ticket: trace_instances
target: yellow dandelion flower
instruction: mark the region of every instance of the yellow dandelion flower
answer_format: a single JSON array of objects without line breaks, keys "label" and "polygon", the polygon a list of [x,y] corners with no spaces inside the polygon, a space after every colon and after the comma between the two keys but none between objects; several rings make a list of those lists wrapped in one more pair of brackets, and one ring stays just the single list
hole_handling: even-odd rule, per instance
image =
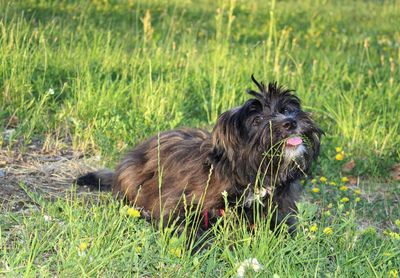
[{"label": "yellow dandelion flower", "polygon": [[313,184],[317,183],[317,180],[316,179],[312,179],[311,182]]},{"label": "yellow dandelion flower", "polygon": [[360,197],[356,197],[355,200],[355,202],[360,202],[361,200],[361,198]]},{"label": "yellow dandelion flower", "polygon": [[389,277],[392,278],[397,278],[398,276],[398,271],[394,269],[393,269],[389,271]]},{"label": "yellow dandelion flower", "polygon": [[332,186],[336,186],[338,184],[335,182],[329,182],[328,184]]},{"label": "yellow dandelion flower", "polygon": [[310,232],[316,232],[318,230],[318,226],[314,223],[310,228]]},{"label": "yellow dandelion flower", "polygon": [[138,210],[134,208],[130,208],[127,210],[127,214],[132,217],[135,218],[141,217],[140,216],[140,211],[138,211]]},{"label": "yellow dandelion flower", "polygon": [[337,153],[341,153],[342,151],[342,147],[336,147],[335,149]]},{"label": "yellow dandelion flower", "polygon": [[312,187],[312,192],[316,193],[320,192],[320,189],[316,187],[314,187],[313,189]]},{"label": "yellow dandelion flower", "polygon": [[391,232],[390,231],[389,236],[393,239],[399,240],[400,238],[400,234],[395,232]]},{"label": "yellow dandelion flower", "polygon": [[344,185],[340,187],[339,190],[342,191],[347,191],[348,189],[348,187]]},{"label": "yellow dandelion flower", "polygon": [[327,182],[327,178],[323,176],[320,177],[320,182],[324,182],[323,183]]},{"label": "yellow dandelion flower", "polygon": [[82,242],[81,244],[80,242],[79,249],[80,253],[81,252],[85,251],[88,247],[88,243],[84,242]]},{"label": "yellow dandelion flower", "polygon": [[348,177],[344,176],[346,177],[342,177],[341,180],[344,184],[345,183],[349,181]]},{"label": "yellow dandelion flower", "polygon": [[326,227],[323,231],[323,232],[325,235],[329,235],[333,234],[333,229],[330,227]]},{"label": "yellow dandelion flower", "polygon": [[343,197],[340,201],[340,202],[345,203],[349,202],[349,198],[347,197]]},{"label": "yellow dandelion flower", "polygon": [[357,188],[357,189],[354,190],[354,194],[359,195],[361,194],[361,190]]},{"label": "yellow dandelion flower", "polygon": [[389,230],[386,230],[382,233],[392,238],[393,239],[400,239],[400,234],[397,233]]},{"label": "yellow dandelion flower", "polygon": [[336,153],[335,159],[339,161],[342,161],[344,158],[344,154],[340,153],[338,153],[337,155]]},{"label": "yellow dandelion flower", "polygon": [[183,252],[182,248],[171,248],[170,250],[170,254],[175,256],[177,257],[181,257],[183,253]]}]

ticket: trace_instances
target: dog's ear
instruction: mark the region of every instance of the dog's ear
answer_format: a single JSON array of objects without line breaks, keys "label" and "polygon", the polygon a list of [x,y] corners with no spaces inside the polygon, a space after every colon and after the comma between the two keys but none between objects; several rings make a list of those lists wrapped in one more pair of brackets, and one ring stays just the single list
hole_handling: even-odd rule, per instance
[{"label": "dog's ear", "polygon": [[260,100],[264,100],[265,96],[265,92],[266,92],[265,86],[263,82],[259,83],[255,78],[253,74],[251,76],[252,81],[255,83],[259,90],[259,92],[253,91],[255,90],[248,89],[245,91],[249,94],[255,97]]},{"label": "dog's ear", "polygon": [[239,141],[239,136],[238,123],[236,121],[234,113],[232,110],[224,113],[219,116],[217,123],[213,130],[212,135],[212,142],[213,146],[212,150],[210,154],[210,158],[212,161],[224,159],[228,159],[229,161],[233,161],[235,153],[239,152],[238,151]]},{"label": "dog's ear", "polygon": [[268,87],[262,82],[258,82],[254,76],[255,75],[251,75],[251,78],[257,87],[259,91],[258,92],[253,90],[249,89],[246,90],[247,93],[253,96],[260,101],[265,104],[271,102],[271,98],[275,96],[279,96],[279,95],[283,96],[287,95],[291,98],[296,101],[300,104],[300,100],[295,96],[290,93],[294,91],[293,90],[284,88],[284,87],[278,85],[276,81],[268,83]]}]

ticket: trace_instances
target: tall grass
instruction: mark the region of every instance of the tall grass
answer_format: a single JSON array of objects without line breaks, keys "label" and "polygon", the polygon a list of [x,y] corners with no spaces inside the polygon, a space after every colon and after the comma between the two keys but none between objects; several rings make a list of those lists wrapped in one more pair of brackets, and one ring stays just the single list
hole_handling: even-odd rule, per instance
[{"label": "tall grass", "polygon": [[[340,181],[342,164],[335,161],[335,145],[345,148],[347,160],[356,159],[355,173],[386,178],[388,168],[399,159],[399,96],[400,34],[397,26],[400,13],[400,1],[244,1],[240,0],[170,1],[44,1],[27,0],[23,1],[0,1],[0,130],[16,129],[11,137],[2,134],[0,140],[4,147],[12,148],[22,137],[26,145],[34,139],[42,139],[45,149],[62,148],[71,142],[74,148],[89,154],[101,154],[110,165],[119,154],[148,136],[163,130],[183,126],[211,128],[221,112],[241,104],[248,96],[243,92],[251,85],[250,74],[265,82],[274,80],[297,91],[306,109],[312,112],[326,133],[322,143],[322,155],[315,173],[327,175],[331,183],[314,181],[305,183],[310,202],[300,202],[298,233],[291,239],[284,227],[274,233],[269,230],[270,219],[262,221],[252,233],[243,220],[224,221],[210,230],[215,236],[209,247],[195,254],[186,251],[187,240],[167,229],[155,229],[147,223],[129,215],[122,203],[102,195],[98,204],[78,196],[74,190],[66,198],[48,202],[25,189],[37,205],[21,213],[9,212],[0,215],[0,275],[19,276],[167,276],[234,276],[244,259],[257,258],[264,268],[258,274],[249,270],[247,274],[265,277],[331,276],[348,277],[358,276],[375,277],[394,275],[399,268],[398,228],[393,222],[400,217],[394,208],[389,218],[386,208],[398,207],[395,199],[388,199],[389,192],[398,197],[396,185],[379,186],[386,198],[367,203],[369,191],[373,192],[378,184],[364,185],[362,199]],[[382,222],[391,228],[385,232],[367,225]]]},{"label": "tall grass", "polygon": [[133,217],[126,213],[128,207],[108,196],[103,196],[95,205],[88,198],[78,197],[73,190],[66,200],[61,199],[54,202],[45,202],[38,196],[31,194],[32,199],[40,205],[40,210],[32,209],[22,214],[11,213],[0,216],[2,223],[0,231],[0,271],[1,275],[30,277],[59,275],[64,276],[158,276],[167,277],[179,275],[186,277],[235,277],[240,264],[250,258],[257,258],[263,268],[257,273],[248,268],[245,276],[271,277],[275,274],[281,277],[327,276],[350,277],[358,276],[377,277],[390,277],[400,267],[398,259],[400,252],[397,244],[398,240],[380,236],[375,228],[358,229],[356,223],[357,214],[356,208],[363,203],[339,204],[331,208],[332,215],[319,214],[317,205],[302,202],[299,206],[299,221],[296,234],[290,238],[284,226],[273,233],[269,228],[271,218],[257,221],[254,231],[249,229],[246,223],[228,212],[222,219],[207,232],[214,236],[208,239],[208,248],[195,252],[185,248],[188,244],[184,234],[179,234],[171,229],[163,229],[159,231],[141,219]]},{"label": "tall grass", "polygon": [[385,3],[328,1],[316,5],[312,2],[249,2],[233,1],[204,2],[189,5],[185,2],[177,1],[168,4],[156,1],[130,2],[80,2],[60,1],[49,3],[29,1],[1,3],[1,91],[0,102],[4,127],[12,115],[19,118],[18,133],[28,141],[38,135],[61,138],[71,137],[75,148],[112,155],[161,130],[182,126],[211,127],[220,113],[243,102],[247,97],[244,90],[252,85],[249,78],[253,72],[257,78],[267,81],[277,80],[281,84],[296,89],[306,108],[312,111],[327,135],[323,145],[336,144],[346,146],[357,159],[370,161],[369,165],[381,170],[398,159],[399,127],[399,97],[399,34],[395,27],[400,5],[397,0]]}]

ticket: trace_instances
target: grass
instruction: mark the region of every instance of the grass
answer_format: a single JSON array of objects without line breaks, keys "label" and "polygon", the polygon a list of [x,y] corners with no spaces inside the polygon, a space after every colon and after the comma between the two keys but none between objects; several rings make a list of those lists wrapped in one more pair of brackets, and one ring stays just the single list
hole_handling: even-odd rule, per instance
[{"label": "grass", "polygon": [[[275,80],[294,89],[326,133],[322,143],[322,154],[314,173],[338,184],[343,176],[361,177],[361,202],[355,202],[354,185],[344,192],[323,182],[306,181],[298,236],[287,240],[284,231],[272,235],[262,223],[254,235],[249,234],[244,223],[219,232],[212,248],[199,254],[181,253],[182,240],[172,235],[162,234],[141,220],[119,213],[122,204],[107,197],[98,204],[81,205],[84,201],[72,192],[71,196],[51,202],[32,196],[39,204],[24,213],[7,212],[1,215],[0,275],[50,276],[57,273],[64,276],[104,276],[130,273],[143,276],[170,276],[180,274],[184,276],[235,276],[239,263],[254,256],[263,266],[260,276],[368,276],[385,276],[399,268],[398,228],[393,222],[400,217],[398,208],[399,184],[387,178],[391,166],[399,162],[400,74],[400,34],[397,27],[400,14],[400,1],[206,1],[195,2],[185,1],[25,1],[0,1],[0,129],[7,132],[0,136],[0,143],[6,148],[17,146],[22,153],[33,140],[42,140],[46,149],[63,149],[69,144],[88,155],[101,155],[104,164],[112,166],[119,155],[146,137],[160,131],[184,125],[210,129],[220,113],[241,103],[249,97],[243,92],[251,85],[250,74],[267,81]],[[335,160],[335,146],[344,147],[344,161]],[[345,173],[342,166],[353,159],[356,167]],[[328,236],[322,232],[328,226],[334,233]],[[315,234],[309,231],[314,222],[318,228]],[[329,216],[325,215],[330,203],[334,204]],[[320,188],[319,194],[311,192],[314,187]],[[348,203],[339,203],[345,197],[350,198]]]},{"label": "grass", "polygon": [[[103,196],[99,202],[95,203],[88,199],[76,196],[73,189],[69,198],[48,202],[33,194],[32,198],[39,204],[40,209],[33,209],[17,214],[6,214],[1,216],[2,226],[1,232],[0,255],[3,275],[46,276],[52,276],[57,273],[63,276],[155,276],[170,277],[175,275],[196,277],[235,276],[240,263],[250,258],[257,258],[263,268],[257,273],[248,268],[246,274],[272,277],[275,273],[281,277],[303,276],[344,277],[396,277],[389,274],[399,268],[398,227],[393,231],[382,234],[375,227],[357,228],[357,211],[366,207],[365,200],[358,202],[349,194],[351,201],[346,203],[314,204],[307,202],[300,203],[298,233],[291,239],[285,229],[272,233],[269,229],[266,221],[258,223],[254,232],[250,232],[244,222],[234,223],[231,218],[210,230],[216,235],[210,247],[198,253],[192,254],[185,249],[186,244],[184,236],[180,237],[170,230],[157,230],[143,220],[128,212],[128,208],[108,196]],[[327,198],[323,196],[323,202],[329,202]]]}]

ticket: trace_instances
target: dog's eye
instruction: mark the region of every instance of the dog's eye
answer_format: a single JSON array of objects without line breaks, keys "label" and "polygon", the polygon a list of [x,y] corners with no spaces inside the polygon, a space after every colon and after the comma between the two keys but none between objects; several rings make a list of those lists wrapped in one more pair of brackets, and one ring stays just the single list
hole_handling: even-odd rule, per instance
[{"label": "dog's eye", "polygon": [[282,108],[280,111],[280,113],[285,115],[291,113],[292,111],[288,108],[284,107],[286,108]]}]

